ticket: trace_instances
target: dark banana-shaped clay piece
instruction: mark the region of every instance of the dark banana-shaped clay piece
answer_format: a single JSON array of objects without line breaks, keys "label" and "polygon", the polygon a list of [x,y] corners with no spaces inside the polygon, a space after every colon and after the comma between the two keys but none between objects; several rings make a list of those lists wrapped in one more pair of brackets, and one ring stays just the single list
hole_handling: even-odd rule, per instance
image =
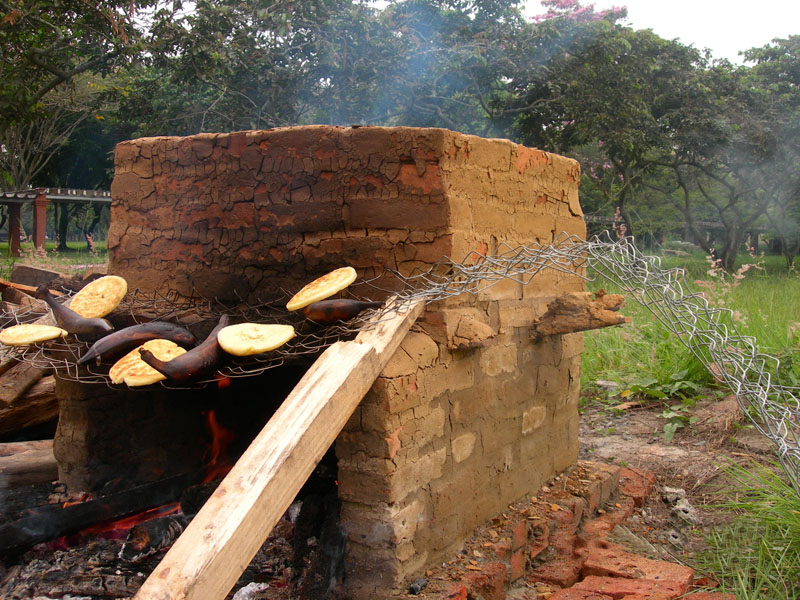
[{"label": "dark banana-shaped clay piece", "polygon": [[349,299],[334,299],[330,300],[323,300],[309,305],[301,310],[306,319],[318,324],[326,325],[348,320],[356,316],[364,310],[371,308],[377,308],[382,306],[383,302],[364,301]]},{"label": "dark banana-shaped clay piece", "polygon": [[181,355],[169,361],[161,361],[146,349],[139,349],[142,360],[168,378],[175,381],[183,381],[197,378],[216,369],[226,353],[221,348],[217,340],[218,331],[229,324],[229,315],[223,315],[216,326],[201,344]]},{"label": "dark banana-shaped clay piece", "polygon": [[158,321],[154,321],[146,323],[134,325],[110,334],[95,342],[89,349],[77,362],[82,365],[95,361],[99,364],[104,360],[115,357],[153,339],[167,339],[185,348],[193,348],[197,343],[196,338],[190,331],[176,324]]},{"label": "dark banana-shaped clay piece", "polygon": [[51,309],[58,326],[70,333],[81,335],[93,335],[95,336],[104,335],[114,331],[114,327],[106,319],[100,318],[86,318],[60,303],[53,296],[43,283],[36,291],[36,297],[45,301]]}]

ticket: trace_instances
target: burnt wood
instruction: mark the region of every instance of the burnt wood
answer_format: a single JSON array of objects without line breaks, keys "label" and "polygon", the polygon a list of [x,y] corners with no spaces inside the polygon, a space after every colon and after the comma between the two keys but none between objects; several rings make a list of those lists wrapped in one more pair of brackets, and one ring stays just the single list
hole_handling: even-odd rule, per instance
[{"label": "burnt wood", "polygon": [[25,516],[16,520],[0,525],[0,552],[9,553],[16,553],[38,543],[74,533],[98,523],[110,521],[177,500],[184,489],[202,477],[201,472],[190,472],[155,482],[149,483],[94,499],[67,506],[52,504],[30,509]]}]

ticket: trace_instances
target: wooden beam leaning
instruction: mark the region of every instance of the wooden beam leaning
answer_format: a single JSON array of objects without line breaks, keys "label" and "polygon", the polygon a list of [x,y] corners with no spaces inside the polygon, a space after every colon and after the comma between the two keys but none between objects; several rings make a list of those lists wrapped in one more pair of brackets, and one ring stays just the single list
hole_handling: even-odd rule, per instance
[{"label": "wooden beam leaning", "polygon": [[423,302],[416,302],[405,312],[386,317],[372,329],[362,332],[352,342],[336,342],[323,353],[295,387],[137,593],[134,600],[212,600],[224,598],[243,572],[376,379],[424,308]]}]

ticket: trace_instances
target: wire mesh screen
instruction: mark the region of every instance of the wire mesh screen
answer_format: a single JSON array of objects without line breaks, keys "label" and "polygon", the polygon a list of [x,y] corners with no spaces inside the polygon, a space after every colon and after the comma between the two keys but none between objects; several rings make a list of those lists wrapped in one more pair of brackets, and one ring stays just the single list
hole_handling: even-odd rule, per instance
[{"label": "wire mesh screen", "polygon": [[[289,294],[283,291],[268,300],[232,306],[215,300],[164,295],[147,295],[137,290],[129,295],[118,310],[133,321],[168,320],[180,323],[214,323],[221,314],[229,314],[233,321],[293,324],[298,335],[276,351],[240,360],[232,356],[216,377],[251,377],[290,361],[316,355],[335,342],[350,338],[396,312],[402,312],[418,301],[429,303],[464,294],[475,294],[507,279],[527,284],[546,268],[588,279],[602,278],[614,283],[647,308],[695,354],[697,358],[735,393],[742,409],[754,426],[774,443],[780,460],[795,489],[800,493],[800,407],[798,387],[782,384],[778,377],[779,359],[759,352],[754,338],[738,334],[731,310],[711,307],[703,295],[689,290],[682,269],[663,270],[659,258],[640,254],[631,239],[614,240],[594,238],[589,241],[562,233],[552,244],[511,245],[502,243],[490,257],[473,251],[459,262],[446,257],[428,269],[405,274],[386,269],[379,277],[353,285],[348,293],[355,298],[393,297],[379,309],[370,309],[345,322],[323,327],[308,322],[299,314],[284,309]],[[4,350],[10,355],[38,366],[58,368],[60,376],[90,383],[108,383],[107,366],[77,367],[77,360],[88,348],[90,344],[69,336],[62,341]],[[7,321],[20,322],[34,319],[42,313],[33,309],[0,316]],[[192,385],[205,385],[213,379],[198,381]]]}]

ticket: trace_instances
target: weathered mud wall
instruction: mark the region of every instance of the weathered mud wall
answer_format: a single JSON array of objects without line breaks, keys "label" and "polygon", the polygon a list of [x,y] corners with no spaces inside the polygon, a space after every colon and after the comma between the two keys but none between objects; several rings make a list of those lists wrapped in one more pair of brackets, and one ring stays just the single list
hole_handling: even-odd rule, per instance
[{"label": "weathered mud wall", "polygon": [[353,265],[364,278],[381,271],[386,265],[408,271],[416,265],[433,263],[446,255],[459,260],[471,249],[487,251],[499,240],[551,239],[555,230],[583,231],[577,195],[578,163],[501,140],[489,140],[438,129],[313,126],[262,131],[139,139],[117,145],[109,237],[111,270],[143,289],[172,289],[189,294],[193,288],[205,296],[244,297],[302,281],[344,264]]}]

